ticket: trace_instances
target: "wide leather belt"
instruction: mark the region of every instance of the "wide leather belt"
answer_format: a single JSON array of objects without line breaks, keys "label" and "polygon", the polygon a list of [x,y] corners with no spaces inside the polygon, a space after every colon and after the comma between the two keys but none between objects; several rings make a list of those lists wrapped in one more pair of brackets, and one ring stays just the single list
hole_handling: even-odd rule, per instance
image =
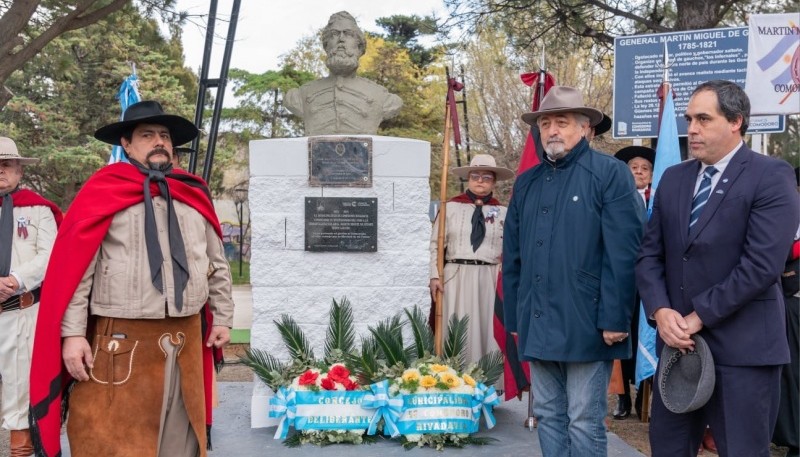
[{"label": "wide leather belt", "polygon": [[445,262],[448,263],[452,263],[464,265],[495,265],[497,264],[474,259],[450,259]]},{"label": "wide leather belt", "polygon": [[22,294],[13,296],[4,302],[0,303],[1,308],[0,312],[10,311],[27,308],[38,302],[40,298],[40,288],[37,288],[31,291],[25,292]]}]

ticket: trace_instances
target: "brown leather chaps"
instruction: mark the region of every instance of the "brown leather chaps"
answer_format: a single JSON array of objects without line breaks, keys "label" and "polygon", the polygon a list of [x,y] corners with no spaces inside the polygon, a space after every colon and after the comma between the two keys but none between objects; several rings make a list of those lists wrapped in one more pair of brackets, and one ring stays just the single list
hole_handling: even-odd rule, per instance
[{"label": "brown leather chaps", "polygon": [[162,413],[165,408],[165,378],[166,364],[175,357],[170,357],[160,344],[171,343],[177,354],[177,366],[180,371],[180,389],[190,426],[197,438],[200,456],[206,456],[206,436],[200,315],[187,317],[170,317],[163,319],[126,319],[98,317],[90,343],[94,358],[94,367],[89,370],[90,380],[77,383],[70,395],[67,428],[71,456],[78,457],[114,456],[119,457],[158,456],[159,438],[164,426]]}]

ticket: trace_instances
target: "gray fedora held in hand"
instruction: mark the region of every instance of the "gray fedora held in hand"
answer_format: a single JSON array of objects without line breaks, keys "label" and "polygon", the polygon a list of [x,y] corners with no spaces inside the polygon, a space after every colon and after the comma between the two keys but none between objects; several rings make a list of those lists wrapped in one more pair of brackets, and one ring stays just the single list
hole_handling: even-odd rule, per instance
[{"label": "gray fedora held in hand", "polygon": [[120,139],[125,132],[139,124],[155,124],[164,126],[169,129],[173,146],[184,144],[194,139],[198,134],[198,130],[192,122],[180,116],[167,114],[164,111],[162,106],[156,101],[142,101],[129,106],[124,112],[122,121],[107,125],[95,131],[94,138],[109,144],[121,146]]},{"label": "gray fedora held in hand", "polygon": [[20,156],[16,145],[14,141],[7,137],[0,137],[0,160],[18,160],[21,165],[30,164],[38,162],[39,158],[28,158]]},{"label": "gray fedora held in hand", "polygon": [[684,354],[678,349],[664,345],[661,355],[661,364],[658,380],[661,398],[666,408],[673,413],[680,414],[697,410],[706,404],[713,392],[715,384],[715,373],[713,357],[705,340],[700,335],[696,334],[691,337],[695,344],[695,349]]},{"label": "gray fedora held in hand", "polygon": [[585,106],[582,94],[577,89],[566,86],[554,86],[548,92],[542,100],[539,111],[528,113],[522,115],[522,120],[531,125],[536,125],[536,120],[542,115],[571,113],[578,113],[586,115],[589,119],[590,125],[594,126],[600,123],[603,119],[603,114],[601,111]]}]

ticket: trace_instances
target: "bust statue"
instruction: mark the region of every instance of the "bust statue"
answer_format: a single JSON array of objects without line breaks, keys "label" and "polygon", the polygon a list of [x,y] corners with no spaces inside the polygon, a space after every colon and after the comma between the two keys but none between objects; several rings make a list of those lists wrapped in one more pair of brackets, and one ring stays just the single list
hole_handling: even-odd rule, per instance
[{"label": "bust statue", "polygon": [[304,119],[306,135],[343,134],[376,134],[381,122],[398,114],[402,106],[402,101],[397,95],[389,93],[385,87],[356,75],[360,57],[365,53],[366,41],[354,18],[346,10],[332,15],[322,33],[322,43],[327,55],[325,64],[330,71],[329,76],[305,84],[299,88],[290,90],[284,97],[284,104],[290,112]]}]

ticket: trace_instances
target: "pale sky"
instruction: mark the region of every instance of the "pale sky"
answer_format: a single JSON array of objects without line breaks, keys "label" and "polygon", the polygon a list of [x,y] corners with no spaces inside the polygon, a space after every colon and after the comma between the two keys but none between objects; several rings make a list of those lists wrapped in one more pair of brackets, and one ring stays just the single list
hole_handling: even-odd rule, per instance
[{"label": "pale sky", "polygon": [[[440,18],[446,14],[441,0],[275,0],[241,0],[236,39],[232,52],[231,68],[239,68],[254,73],[262,73],[268,70],[278,70],[279,56],[291,50],[302,37],[312,34],[326,24],[330,15],[345,9],[354,16],[363,30],[376,32],[381,31],[375,24],[375,19],[398,14],[423,16],[435,13]],[[187,65],[197,72],[201,64],[204,47],[206,18],[209,12],[209,0],[178,0],[177,9],[195,15],[202,15],[202,18],[191,18],[184,28],[183,41]],[[215,31],[216,38],[209,67],[209,78],[218,78],[225,45],[224,41],[227,34],[227,20],[231,14],[232,0],[219,0],[217,10],[218,19]]]}]

